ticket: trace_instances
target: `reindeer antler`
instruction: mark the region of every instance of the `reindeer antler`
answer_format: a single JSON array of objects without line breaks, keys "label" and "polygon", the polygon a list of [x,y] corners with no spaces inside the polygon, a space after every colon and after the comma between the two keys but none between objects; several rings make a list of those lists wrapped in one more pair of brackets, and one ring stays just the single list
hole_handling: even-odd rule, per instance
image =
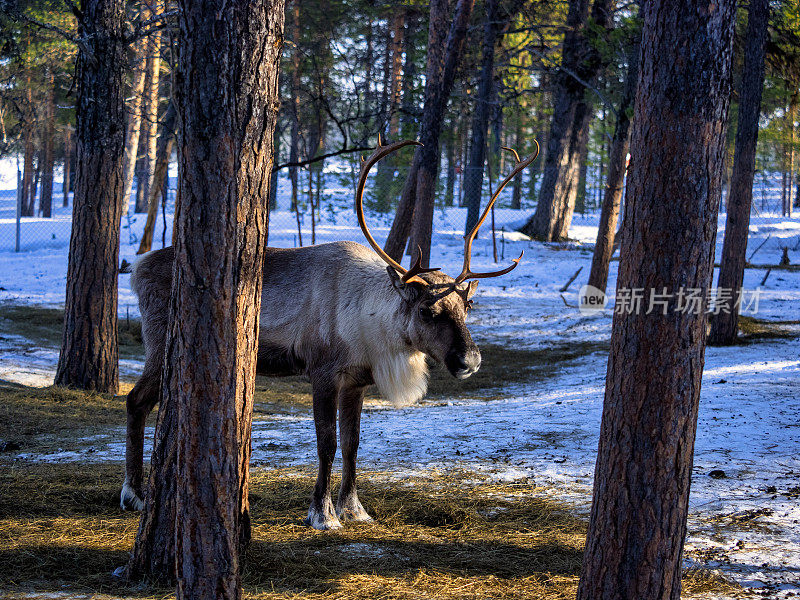
[{"label": "reindeer antler", "polygon": [[504,146],[503,149],[512,153],[516,160],[516,166],[503,181],[492,195],[490,200],[480,218],[469,234],[465,238],[463,271],[455,279],[456,285],[468,279],[477,279],[501,276],[513,270],[519,263],[524,253],[524,250],[518,259],[513,259],[513,264],[503,270],[485,273],[475,273],[470,270],[471,254],[471,246],[474,239],[496,201],[499,195],[511,180],[534,161],[538,156],[540,149],[538,141],[534,140],[536,147],[536,152],[524,160],[520,160],[519,156],[515,150]]},{"label": "reindeer antler", "polygon": [[421,268],[421,258],[412,266],[411,270],[407,270],[384,251],[372,236],[366,224],[363,209],[363,195],[369,170],[380,160],[402,148],[409,145],[422,146],[419,142],[411,140],[400,141],[383,146],[379,135],[377,147],[371,156],[365,160],[362,156],[362,164],[356,192],[355,207],[359,224],[368,242],[379,256],[402,275],[403,283],[416,282],[427,286],[427,282],[417,275],[438,270],[437,268]]}]

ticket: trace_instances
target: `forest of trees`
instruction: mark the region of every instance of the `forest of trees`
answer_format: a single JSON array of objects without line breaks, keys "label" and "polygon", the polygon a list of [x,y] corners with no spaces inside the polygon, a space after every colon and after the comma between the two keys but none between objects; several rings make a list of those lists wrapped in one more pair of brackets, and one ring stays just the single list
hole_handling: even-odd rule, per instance
[{"label": "forest of trees", "polygon": [[[466,229],[476,221],[486,183],[508,169],[507,146],[526,156],[539,144],[543,155],[526,177],[515,180],[507,205],[526,212],[519,229],[536,241],[565,241],[574,212],[601,211],[590,283],[604,292],[614,246],[621,246],[619,286],[709,288],[713,271],[715,221],[721,196],[729,202],[722,274],[732,289],[740,286],[755,170],[781,173],[781,213],[791,215],[797,195],[796,125],[800,70],[800,1],[692,2],[690,8],[670,2],[475,0],[306,2],[95,0],[4,0],[0,54],[0,156],[17,154],[22,166],[20,198],[23,216],[52,215],[54,168],[63,167],[63,203],[74,189],[63,337],[56,385],[117,393],[117,285],[120,221],[126,209],[148,214],[140,252],[150,250],[169,160],[179,139],[174,275],[157,438],[145,510],[128,576],[179,581],[178,598],[241,597],[239,553],[249,541],[248,463],[260,291],[269,207],[276,202],[275,172],[288,172],[294,216],[309,215],[314,225],[330,164],[357,177],[357,156],[380,140],[421,140],[412,155],[394,155],[377,170],[368,206],[392,222],[385,252],[399,261],[410,247],[427,268],[436,204],[466,207]],[[678,598],[692,456],[706,334],[706,315],[615,315],[593,506],[579,598]],[[712,321],[712,341],[729,344],[736,336],[736,319]],[[618,508],[628,501],[641,510],[633,515]],[[658,244],[660,263],[648,252]],[[629,181],[622,192],[630,152]]]},{"label": "forest of trees", "polygon": [[[523,231],[542,240],[564,239],[574,210],[583,213],[602,207],[607,179],[619,176],[626,149],[614,144],[614,133],[630,111],[632,93],[625,83],[634,80],[640,28],[636,3],[524,0],[436,3],[352,0],[288,2],[281,72],[281,108],[275,133],[276,167],[291,180],[291,206],[308,219],[319,219],[321,192],[331,174],[325,165],[350,165],[354,179],[357,153],[374,145],[378,132],[387,140],[431,135],[432,118],[439,127],[426,157],[398,156],[381,168],[367,200],[371,209],[391,215],[400,204],[400,216],[389,242],[390,255],[401,254],[410,235],[426,248],[425,220],[433,201],[423,196],[416,223],[410,219],[417,199],[408,172],[415,159],[431,165],[436,203],[468,207],[467,226],[476,220],[482,191],[507,162],[499,147],[511,146],[524,156],[538,139],[544,157],[501,204],[529,211]],[[72,189],[75,172],[75,111],[78,22],[71,3],[60,0],[4,1],[2,16],[3,41],[0,45],[0,156],[20,155],[22,168],[23,215],[50,216],[54,193],[66,199],[65,190],[53,190],[53,168],[63,167],[65,189]],[[123,167],[125,198],[136,188],[135,210],[155,222],[162,177],[157,166],[169,159],[174,122],[168,120],[177,34],[176,6],[169,2],[126,2],[125,7],[125,155]],[[796,119],[800,64],[800,2],[784,0],[775,4],[770,18],[756,170],[782,173],[784,212],[792,210],[788,196],[797,199]],[[738,8],[733,80],[742,80],[747,5]],[[732,170],[739,99],[733,95],[724,178],[726,186]],[[457,45],[434,58],[427,52],[433,34],[446,45],[449,35]],[[140,250],[150,249],[153,226],[149,226]],[[450,30],[456,16],[463,20],[462,31]],[[628,141],[626,125],[618,136],[623,146]],[[442,19],[440,32],[431,26],[431,20]],[[449,65],[451,73],[436,73]]]}]

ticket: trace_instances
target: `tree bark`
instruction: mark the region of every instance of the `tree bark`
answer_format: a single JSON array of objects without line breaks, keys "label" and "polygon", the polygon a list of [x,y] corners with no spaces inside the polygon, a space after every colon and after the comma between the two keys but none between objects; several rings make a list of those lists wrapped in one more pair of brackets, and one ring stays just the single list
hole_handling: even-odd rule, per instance
[{"label": "tree bark", "polygon": [[494,89],[494,56],[498,35],[498,0],[486,0],[485,5],[486,14],[484,23],[480,80],[473,113],[470,144],[470,152],[464,175],[465,203],[468,208],[464,231],[471,231],[479,217],[482,192],[483,172],[486,159],[486,138]]},{"label": "tree bark", "polygon": [[622,197],[630,135],[630,109],[635,99],[638,82],[638,66],[640,46],[638,41],[633,47],[628,58],[628,70],[625,86],[619,108],[609,156],[608,173],[601,209],[597,238],[594,250],[588,284],[606,294],[609,265],[614,248],[614,242]]},{"label": "tree bark", "polygon": [[474,0],[458,0],[449,30],[447,28],[449,13],[447,0],[433,0],[430,7],[430,14],[424,107],[420,135],[423,146],[417,148],[405,183],[396,215],[385,246],[386,252],[396,260],[401,259],[412,224],[412,214],[414,229],[413,242],[422,248],[424,266],[428,264],[434,200],[435,182],[439,164],[439,140],[444,110],[452,88],[456,68],[460,59]]},{"label": "tree bark", "polygon": [[63,197],[63,207],[67,207],[69,204],[69,197],[71,168],[72,152],[72,140],[71,136],[72,130],[70,125],[66,125],[64,131],[64,162],[62,187]]},{"label": "tree bark", "polygon": [[718,283],[718,288],[732,290],[734,297],[733,303],[726,298],[719,297],[720,309],[711,318],[710,344],[730,344],[735,342],[737,336],[739,307],[735,303],[736,295],[742,286],[752,201],[752,194],[759,119],[765,67],[765,48],[769,18],[769,0],[751,0],[747,25],[743,71],[739,100],[739,113],[725,231]]},{"label": "tree bark", "polygon": [[269,185],[273,163],[272,148],[278,96],[278,70],[283,29],[283,2],[183,0],[180,36],[181,51],[175,93],[179,118],[179,185],[181,200],[176,221],[178,228],[162,391],[162,401],[146,505],[128,575],[172,579],[177,573],[179,599],[240,598],[241,553],[249,539],[248,471],[252,410]]},{"label": "tree bark", "polygon": [[[576,201],[581,137],[591,118],[592,111],[586,100],[586,87],[581,81],[592,84],[602,66],[602,61],[598,51],[588,42],[586,29],[589,10],[589,0],[570,0],[567,24],[562,53],[562,67],[555,77],[556,97],[544,163],[543,174],[536,211],[522,228],[522,232],[536,239],[544,241],[552,241],[566,238]],[[611,26],[613,0],[595,0],[592,9],[592,20],[596,26],[607,28]]]},{"label": "tree bark", "polygon": [[123,214],[127,214],[129,207],[138,153],[142,118],[142,104],[146,73],[147,45],[147,38],[142,38],[134,44],[134,57],[130,95],[131,99],[127,107],[127,116],[125,134],[125,148],[123,172],[124,181],[123,200]]},{"label": "tree bark", "polygon": [[405,17],[405,30],[403,40],[405,58],[402,69],[403,75],[400,125],[402,137],[406,139],[412,139],[416,137],[416,112],[417,108],[414,84],[416,80],[416,63],[417,47],[415,40],[419,18],[418,13],[408,7]]},{"label": "tree bark", "polygon": [[[392,35],[387,48],[389,52],[386,58],[389,83],[386,108],[389,119],[386,139],[390,141],[397,141],[400,125],[400,117],[399,110],[402,91],[403,74],[402,69],[402,54],[405,13],[397,10],[391,19],[391,28]],[[395,156],[390,156],[378,163],[375,181],[375,192],[376,196],[375,209],[381,212],[388,212],[395,194],[392,183],[396,165]]]},{"label": "tree bark", "polygon": [[[299,161],[299,149],[300,139],[299,135],[300,85],[300,52],[299,48],[300,38],[300,0],[294,0],[291,13],[292,17],[291,38],[294,45],[292,52],[291,85],[290,92],[290,116],[291,122],[289,163],[295,163]],[[288,168],[291,186],[291,210],[295,210],[299,221],[298,194],[298,167],[293,166]]]},{"label": "tree bark", "polygon": [[797,110],[798,97],[798,93],[795,89],[791,94],[790,98],[788,119],[789,129],[788,166],[787,178],[786,211],[787,216],[791,220],[794,200],[794,194],[793,190],[794,186],[795,156],[795,122]]},{"label": "tree bark", "polygon": [[173,150],[176,120],[177,112],[173,103],[171,101],[164,117],[161,136],[159,138],[155,164],[153,170],[153,177],[149,187],[148,210],[147,217],[137,254],[143,254],[151,250],[159,203],[163,186],[168,172],[169,160]]},{"label": "tree bark", "polygon": [[51,69],[47,67],[45,77],[46,96],[44,106],[44,126],[42,134],[42,145],[43,149],[42,156],[42,174],[40,200],[41,217],[48,218],[52,217],[52,205],[53,183],[55,120],[54,77]]},{"label": "tree bark", "polygon": [[[521,201],[523,177],[520,175],[513,180],[512,187],[512,198],[510,208],[518,211],[521,207]],[[514,142],[516,148],[523,148],[525,143],[523,138],[522,125],[522,117],[519,113],[514,116],[515,120]]]},{"label": "tree bark", "polygon": [[124,126],[123,80],[125,67],[124,44],[124,3],[120,0],[83,0],[78,36],[86,41],[85,49],[80,50],[77,76],[78,86],[76,109],[77,168],[73,206],[73,221],[69,254],[63,335],[55,382],[59,385],[116,394],[118,386],[117,309],[117,280],[120,224],[123,186]]},{"label": "tree bark", "polygon": [[[141,132],[141,144],[142,152],[141,163],[142,167],[137,196],[136,212],[151,211],[149,202],[152,197],[150,190],[157,160],[159,89],[161,61],[161,33],[155,33],[148,37],[145,86],[143,93]],[[158,200],[156,196],[155,206],[157,212]]]},{"label": "tree bark", "polygon": [[[643,4],[642,54],[631,144],[636,150],[628,180],[618,291],[644,289],[642,310],[618,300],[614,317],[592,507],[577,600],[679,600],[682,564],[697,415],[704,359],[706,315],[703,306],[681,310],[687,302],[681,291],[704,298],[709,287],[720,195],[730,90],[732,45],[735,18],[735,0],[675,2],[655,0]],[[668,295],[666,305],[650,304],[651,293]]]},{"label": "tree bark", "polygon": [[21,209],[21,216],[26,217],[34,216],[33,204],[34,200],[31,196],[31,188],[33,180],[34,162],[35,149],[33,124],[27,121],[23,123],[23,142],[24,146],[23,167]]}]

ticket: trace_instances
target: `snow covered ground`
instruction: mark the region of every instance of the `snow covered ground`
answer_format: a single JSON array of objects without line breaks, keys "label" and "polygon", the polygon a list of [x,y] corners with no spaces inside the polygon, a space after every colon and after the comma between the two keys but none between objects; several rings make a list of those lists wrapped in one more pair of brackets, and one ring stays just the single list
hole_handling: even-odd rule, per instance
[{"label": "snow covered ground", "polygon": [[[696,448],[687,559],[721,571],[764,596],[778,598],[800,595],[800,429],[797,416],[800,412],[800,337],[757,341],[739,347],[707,349]],[[359,459],[363,468],[392,468],[399,476],[435,469],[457,469],[505,480],[529,478],[541,485],[542,492],[572,503],[579,512],[588,510],[603,398],[606,357],[599,349],[560,367],[548,380],[505,389],[504,400],[489,401],[461,398],[399,409],[374,406],[365,410]],[[588,276],[597,215],[575,216],[568,244],[538,244],[511,233],[498,240],[504,263],[526,251],[521,265],[506,277],[481,281],[470,326],[478,341],[540,350],[559,343],[603,343],[610,338],[611,312],[585,316],[576,309],[577,291]],[[6,242],[15,225],[0,191],[0,301],[57,306],[63,304],[70,216],[65,212],[52,220],[28,220],[22,225],[30,230],[21,254]],[[314,462],[315,450],[312,418],[304,411],[271,415],[257,422],[253,431],[254,462],[264,465],[306,465]],[[783,325],[800,333],[800,272],[773,271],[762,286],[765,270],[747,269],[743,287],[761,290],[756,317],[794,323]],[[50,384],[57,359],[56,348],[33,349],[24,340],[0,333],[0,377],[32,385]],[[785,246],[793,263],[800,261],[800,221],[762,213],[751,227],[748,256],[758,248],[753,263],[777,263]],[[432,264],[454,275],[461,268],[463,209],[437,210]],[[19,456],[41,460],[119,460],[124,452],[122,429],[45,456]],[[363,240],[351,211],[341,211],[318,224],[317,242],[345,239]],[[297,243],[293,216],[282,210],[272,217],[270,245],[289,247]],[[130,215],[136,221],[124,222],[122,257],[132,261],[143,222],[142,215]],[[473,270],[497,269],[491,258],[491,237],[484,233],[474,246]],[[120,276],[120,316],[139,313],[126,276]],[[497,210],[497,226],[518,221],[524,212]],[[372,217],[374,234],[380,242],[388,232],[388,220]],[[140,364],[131,360],[122,365],[123,376],[134,379]],[[584,269],[563,297],[559,290],[580,267]],[[724,217],[720,221],[717,256],[721,254]],[[609,289],[615,289],[616,264],[612,262]],[[308,216],[303,238],[310,238]],[[331,190],[347,199],[348,190]]]}]

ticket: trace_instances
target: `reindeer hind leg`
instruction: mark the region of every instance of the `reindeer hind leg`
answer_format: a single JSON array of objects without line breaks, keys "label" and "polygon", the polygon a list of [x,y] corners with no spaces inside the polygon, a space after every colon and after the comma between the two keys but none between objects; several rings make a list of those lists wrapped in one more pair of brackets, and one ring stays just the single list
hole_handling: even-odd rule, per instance
[{"label": "reindeer hind leg", "polygon": [[125,478],[120,496],[120,505],[123,510],[134,510],[141,511],[144,507],[142,490],[143,472],[143,455],[145,424],[147,417],[158,401],[160,388],[160,368],[156,367],[148,369],[146,365],[143,375],[128,395],[126,403],[127,413],[126,456],[126,465]]}]

